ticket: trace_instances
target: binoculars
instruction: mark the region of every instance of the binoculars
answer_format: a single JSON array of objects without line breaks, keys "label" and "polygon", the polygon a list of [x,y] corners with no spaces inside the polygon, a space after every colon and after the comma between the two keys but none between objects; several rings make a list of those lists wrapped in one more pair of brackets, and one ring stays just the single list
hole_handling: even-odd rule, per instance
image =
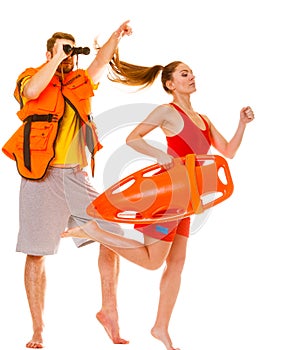
[{"label": "binoculars", "polygon": [[65,44],[64,46],[63,44],[63,49],[66,54],[70,54],[71,52],[71,56],[77,55],[79,54],[88,55],[90,53],[90,49],[87,47],[72,47],[71,45]]}]

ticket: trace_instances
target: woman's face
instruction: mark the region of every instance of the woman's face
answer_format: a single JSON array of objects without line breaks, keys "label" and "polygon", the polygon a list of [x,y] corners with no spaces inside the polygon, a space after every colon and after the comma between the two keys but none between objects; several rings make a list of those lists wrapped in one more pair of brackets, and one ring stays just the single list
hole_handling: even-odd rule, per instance
[{"label": "woman's face", "polygon": [[172,79],[170,82],[170,90],[174,93],[178,92],[183,93],[188,93],[190,94],[196,91],[195,81],[195,77],[191,69],[187,64],[181,63],[176,68],[173,74],[172,75]]}]

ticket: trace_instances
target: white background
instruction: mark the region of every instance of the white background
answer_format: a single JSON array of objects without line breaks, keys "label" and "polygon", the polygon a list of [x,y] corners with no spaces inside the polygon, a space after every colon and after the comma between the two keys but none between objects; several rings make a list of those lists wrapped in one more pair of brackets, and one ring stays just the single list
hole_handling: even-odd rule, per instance
[{"label": "white background", "polygon": [[[195,109],[207,115],[227,139],[232,136],[237,126],[241,107],[251,105],[257,118],[247,128],[243,142],[235,158],[229,162],[235,187],[232,197],[214,209],[205,225],[191,236],[188,246],[187,260],[183,273],[182,286],[171,322],[170,333],[175,345],[183,349],[203,350],[210,349],[223,350],[282,349],[281,330],[282,301],[281,270],[282,265],[280,212],[281,184],[280,166],[281,148],[281,16],[279,1],[243,0],[234,2],[223,0],[125,1],[37,1],[31,0],[19,1],[12,0],[1,4],[1,57],[0,109],[2,124],[0,130],[1,147],[20,124],[16,114],[18,106],[13,96],[16,78],[26,67],[39,65],[45,61],[46,41],[56,30],[74,34],[78,46],[91,46],[96,35],[102,43],[125,20],[130,19],[134,34],[130,37],[125,37],[120,44],[120,54],[123,60],[144,65],[167,64],[173,60],[182,60],[192,68],[196,76],[197,91],[191,99]],[[158,298],[158,287],[162,270],[147,271],[122,259],[118,295],[121,335],[130,341],[130,345],[113,345],[94,316],[101,303],[99,276],[97,264],[98,244],[77,250],[70,239],[61,242],[59,254],[47,259],[46,331],[45,335],[46,345],[49,350],[66,349],[163,349],[163,345],[149,335],[155,318]],[[1,348],[8,350],[22,349],[31,336],[31,323],[23,283],[24,255],[14,252],[18,228],[18,197],[20,180],[14,163],[1,153],[0,158],[1,226],[0,267],[1,271],[0,318]],[[98,116],[109,109],[133,103],[164,103],[170,101],[158,79],[152,88],[134,94],[104,78],[93,102],[94,115]],[[97,157],[97,189],[101,190],[101,176],[106,155],[116,147],[115,142],[103,142],[105,147]],[[93,56],[80,57],[80,68],[86,68]],[[126,132],[121,138],[119,129],[118,134],[121,145],[126,137]]]}]

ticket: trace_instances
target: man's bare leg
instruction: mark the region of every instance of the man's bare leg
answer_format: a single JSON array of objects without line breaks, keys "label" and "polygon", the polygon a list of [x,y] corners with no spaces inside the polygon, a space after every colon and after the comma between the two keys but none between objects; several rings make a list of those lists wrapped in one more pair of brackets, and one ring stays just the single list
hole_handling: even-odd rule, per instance
[{"label": "man's bare leg", "polygon": [[46,285],[45,262],[45,258],[41,256],[33,256],[27,255],[26,259],[25,270],[25,287],[30,310],[33,324],[33,334],[32,338],[26,345],[27,348],[43,348],[43,340],[42,335],[44,326],[43,317],[45,294]]},{"label": "man's bare leg", "polygon": [[177,348],[173,347],[172,342],[168,331],[170,319],[176,302],[180,287],[181,281],[181,275],[185,260],[186,254],[187,238],[179,235],[176,235],[169,254],[166,260],[166,266],[161,279],[160,288],[160,294],[158,311],[155,323],[151,331],[151,333],[154,337],[162,342],[165,346],[167,350],[180,350]]},{"label": "man's bare leg", "polygon": [[114,344],[128,344],[128,341],[120,337],[119,330],[118,318],[117,305],[117,287],[119,272],[119,256],[112,251],[105,247],[100,244],[100,252],[98,262],[99,269],[101,278],[102,300],[102,305],[101,309],[96,316],[99,321],[103,326]]}]

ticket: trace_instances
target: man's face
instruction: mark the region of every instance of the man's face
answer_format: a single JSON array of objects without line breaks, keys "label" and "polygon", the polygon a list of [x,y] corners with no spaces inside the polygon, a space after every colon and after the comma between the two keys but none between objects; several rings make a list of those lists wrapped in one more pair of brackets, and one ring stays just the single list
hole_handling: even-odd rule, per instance
[{"label": "man's face", "polygon": [[[71,54],[69,54],[59,65],[57,69],[57,72],[60,73],[64,73],[66,74],[72,71],[74,67],[74,62],[76,58],[75,56],[71,56]],[[59,50],[63,50],[63,45],[70,45],[72,48],[75,44],[75,43],[69,40],[63,39],[57,39],[55,44],[53,48],[52,55],[53,57]]]}]

